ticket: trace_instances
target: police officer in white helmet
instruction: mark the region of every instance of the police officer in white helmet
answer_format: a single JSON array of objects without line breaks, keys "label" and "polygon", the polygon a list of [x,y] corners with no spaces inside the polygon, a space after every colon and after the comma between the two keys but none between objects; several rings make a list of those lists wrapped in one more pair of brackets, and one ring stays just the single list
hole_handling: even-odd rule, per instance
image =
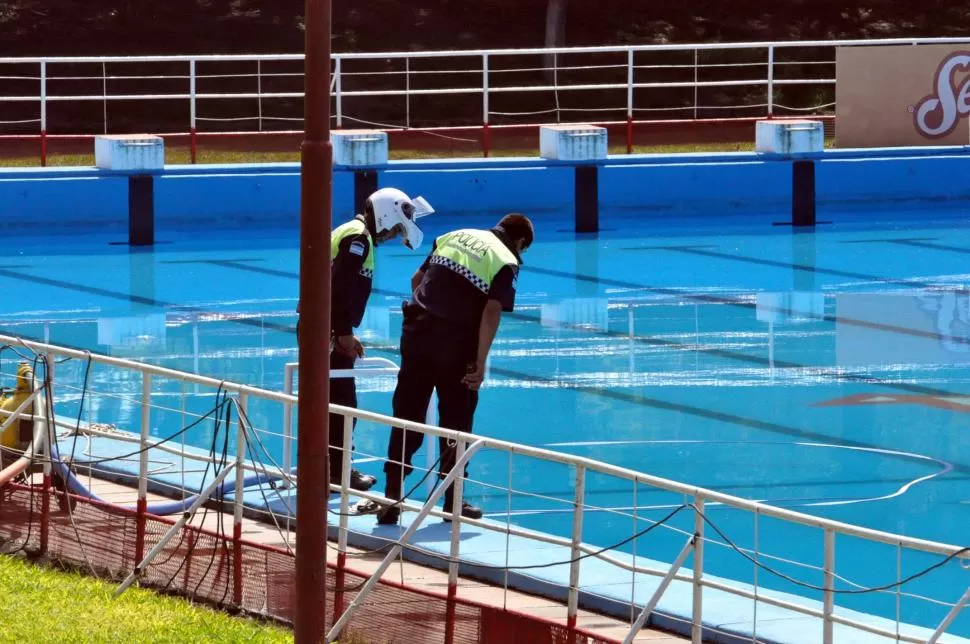
[{"label": "police officer in white helmet", "polygon": [[[371,291],[375,264],[375,247],[401,236],[403,244],[413,251],[421,248],[423,234],[416,220],[435,211],[423,197],[412,198],[397,188],[382,188],[370,195],[365,204],[365,212],[336,228],[331,235],[331,342],[329,347],[320,347],[330,351],[330,370],[353,369],[356,358],[364,356],[364,349],[360,341],[352,332],[361,323]],[[329,423],[329,445],[330,483],[339,484],[343,454],[343,417],[331,413]],[[357,407],[357,399],[354,378],[337,378],[330,381],[331,403],[348,407]],[[376,483],[376,479],[353,468],[351,475],[351,488],[365,492]],[[299,319],[297,325],[297,337],[299,342]]]}]

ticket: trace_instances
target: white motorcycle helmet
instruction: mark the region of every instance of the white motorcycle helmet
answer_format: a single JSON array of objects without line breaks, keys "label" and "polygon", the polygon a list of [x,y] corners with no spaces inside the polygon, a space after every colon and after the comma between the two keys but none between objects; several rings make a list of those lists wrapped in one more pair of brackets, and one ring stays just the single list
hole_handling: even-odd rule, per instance
[{"label": "white motorcycle helmet", "polygon": [[422,197],[411,198],[401,190],[394,188],[382,188],[368,196],[367,205],[373,214],[377,234],[391,231],[397,226],[401,226],[404,245],[414,251],[422,245],[424,235],[415,221],[421,217],[433,214],[434,210],[428,202]]}]

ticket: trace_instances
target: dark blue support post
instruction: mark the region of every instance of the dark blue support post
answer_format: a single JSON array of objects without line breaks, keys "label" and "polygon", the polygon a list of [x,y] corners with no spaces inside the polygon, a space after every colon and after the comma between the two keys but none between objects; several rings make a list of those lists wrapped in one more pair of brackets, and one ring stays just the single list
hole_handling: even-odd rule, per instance
[{"label": "dark blue support post", "polygon": [[591,164],[589,165],[578,165],[575,169],[575,229],[577,233],[594,233],[599,231],[598,169],[597,165]]},{"label": "dark blue support post", "polygon": [[154,244],[154,200],[153,179],[152,175],[134,175],[129,177],[129,238],[128,242],[130,246],[149,246]]},{"label": "dark blue support post", "polygon": [[364,214],[365,203],[368,197],[378,189],[378,173],[376,169],[368,170],[356,170],[354,173],[354,202],[355,214]]},{"label": "dark blue support post", "polygon": [[798,160],[793,162],[792,205],[792,226],[797,227],[815,227],[816,221],[815,163],[811,160]]}]

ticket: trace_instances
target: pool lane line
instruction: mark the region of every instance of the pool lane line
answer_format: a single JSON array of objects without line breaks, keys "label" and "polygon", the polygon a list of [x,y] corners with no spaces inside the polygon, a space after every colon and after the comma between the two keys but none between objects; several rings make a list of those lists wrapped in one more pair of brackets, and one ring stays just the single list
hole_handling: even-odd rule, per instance
[{"label": "pool lane line", "polygon": [[[491,373],[535,383],[554,384],[559,388],[572,390],[622,402],[690,415],[695,417],[767,431],[771,433],[808,438],[822,442],[838,440],[838,444],[867,448],[876,448],[877,446],[849,439],[837,439],[830,435],[804,430],[775,423],[629,393],[584,385],[577,385],[553,378],[492,366]],[[0,276],[85,292],[93,292],[106,297],[128,300],[132,297],[137,297],[146,304],[158,307],[176,307],[177,305],[149,298],[128,295],[109,290],[24,274],[0,268]],[[248,270],[263,273],[270,271],[279,276],[299,277],[293,273],[243,265],[236,265],[218,260],[208,260],[205,262],[220,261],[219,266],[241,270]],[[261,328],[272,328],[291,333],[295,332],[294,328],[246,319],[233,319],[225,321]],[[874,384],[896,388],[911,388],[900,383],[870,382]],[[540,322],[539,318],[519,314],[518,318],[533,322]],[[950,393],[920,387],[921,390],[933,391],[935,395],[955,395]],[[959,471],[970,472],[970,466],[958,465]],[[398,354],[400,350],[388,348],[385,353]],[[383,294],[402,296],[402,294],[382,291]],[[839,378],[845,378],[847,374],[838,374]],[[189,306],[181,309],[191,311]]]},{"label": "pool lane line", "polygon": [[[1,266],[0,271],[0,276],[19,281],[91,294],[106,298],[163,309],[168,309],[192,313],[219,315],[226,315],[190,306],[181,305],[157,299],[74,282],[28,274],[13,270],[7,266]],[[287,332],[295,332],[295,327],[275,323],[259,319],[235,318],[228,321],[256,328]]]},{"label": "pool lane line", "polygon": [[[851,382],[889,388],[923,395],[944,396],[955,396],[960,394],[941,389],[906,383],[889,381],[873,376],[867,376],[838,370],[832,371],[825,367],[780,360],[770,361],[766,358],[722,349],[685,344],[651,336],[635,335],[632,339],[638,344],[657,347],[665,347],[682,351],[697,352],[723,359],[753,364],[764,367],[817,370],[820,376],[836,382]],[[294,279],[298,279],[298,273],[243,264],[235,264],[227,260],[204,260],[204,263],[231,269]],[[623,331],[603,330],[591,330],[582,325],[572,325],[557,321],[556,326],[564,329],[594,334],[600,336],[627,340],[631,339],[628,333]],[[511,319],[533,323],[541,324],[541,318],[517,312],[502,314]],[[407,299],[406,295],[381,289],[374,289],[374,293],[387,296]],[[546,271],[533,267],[533,270]]]},{"label": "pool lane line", "polygon": [[897,278],[888,278],[838,269],[825,268],[812,265],[780,261],[710,250],[700,247],[676,246],[659,246],[655,247],[631,248],[623,248],[619,250],[659,250],[700,256],[789,270],[795,270],[810,273],[878,283],[882,284],[960,293],[968,293],[970,290],[963,288],[947,288],[920,280]]},{"label": "pool lane line", "polygon": [[[757,304],[734,297],[685,293],[677,289],[666,287],[660,287],[627,281],[556,270],[533,265],[523,265],[520,270],[570,280],[581,281],[668,296],[699,303],[731,306],[751,311],[757,311]],[[957,336],[952,336],[934,332],[825,314],[816,314],[779,307],[761,306],[762,310],[777,313],[796,313],[800,316],[824,322],[854,326],[891,333],[960,344],[970,344],[970,338]]]},{"label": "pool lane line", "polygon": [[[581,281],[647,291],[692,300],[700,300],[706,303],[726,304],[750,310],[757,308],[756,304],[737,299],[714,296],[686,295],[676,290],[590,276],[577,273],[571,273],[533,266],[523,266],[520,270]],[[935,340],[966,344],[970,342],[970,338],[944,335],[939,333],[886,324],[828,315],[814,316],[809,313],[803,315],[822,321],[857,326],[869,329]],[[276,277],[299,279],[299,274],[294,272],[239,263],[235,260],[196,260],[200,263],[226,268],[251,272]],[[755,358],[735,353],[722,356],[731,359],[768,364],[767,359]],[[373,289],[377,294],[408,299],[406,295],[380,289]],[[811,366],[794,363],[788,364],[781,361],[775,361],[774,366],[798,368],[807,368]],[[773,307],[761,307],[772,312],[790,312],[789,310]],[[655,338],[657,347],[667,342]],[[524,316],[516,319],[535,320],[529,316]],[[617,332],[617,336],[628,337],[628,335]],[[670,343],[672,347],[678,343]]]},{"label": "pool lane line", "polygon": [[891,243],[899,245],[908,246],[933,250],[951,252],[962,254],[970,254],[970,248],[954,246],[943,244],[939,244],[924,240],[910,239],[902,239],[900,240],[886,240]]},{"label": "pool lane line", "polygon": [[841,241],[838,243],[847,244],[892,244],[920,248],[950,252],[961,254],[970,254],[970,248],[939,243],[935,243],[940,237],[914,237],[912,238],[872,239],[850,240]]}]

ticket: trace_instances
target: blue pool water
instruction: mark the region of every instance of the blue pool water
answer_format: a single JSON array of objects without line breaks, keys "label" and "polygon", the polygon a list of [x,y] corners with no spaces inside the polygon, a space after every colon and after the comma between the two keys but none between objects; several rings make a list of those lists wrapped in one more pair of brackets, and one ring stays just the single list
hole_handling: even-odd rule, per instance
[{"label": "blue pool water", "polygon": [[[567,218],[538,217],[537,242],[525,257],[516,313],[503,319],[476,419],[475,433],[578,454],[648,473],[867,527],[956,544],[966,543],[970,518],[970,290],[970,228],[956,212],[934,220],[931,212],[914,212],[881,224],[875,216],[794,235],[791,228],[704,221],[648,223],[632,216],[608,218],[600,235],[574,235]],[[81,241],[13,239],[0,263],[0,328],[4,331],[281,391],[285,363],[298,359],[293,330],[298,283],[298,234],[292,230],[219,233],[163,240],[153,251],[131,252],[108,237],[87,236]],[[468,493],[491,517],[562,535],[570,533],[571,516],[572,477],[565,467],[517,458],[510,461],[514,488],[543,496],[513,496],[479,483],[505,486],[510,478],[508,456],[485,452],[472,461]],[[600,547],[621,541],[685,499],[590,474],[586,501],[604,510],[586,513],[583,540]],[[374,296],[361,333],[370,355],[397,359],[401,301],[421,257],[394,243],[379,250]],[[712,506],[709,517],[736,545],[808,564],[822,564],[822,536],[819,532]],[[839,537],[835,566],[840,575],[861,586],[886,585],[939,561],[919,555]],[[98,420],[137,430],[139,379],[131,374],[94,369],[88,413]],[[948,608],[896,593],[841,595],[836,604],[895,618],[926,626],[935,626]],[[954,602],[970,582],[970,573],[955,560],[904,587],[903,592]],[[704,564],[708,573],[753,582],[755,566],[731,550],[711,544]],[[620,549],[668,562],[675,557],[685,537],[657,529]],[[361,384],[361,406],[389,414],[393,379]],[[85,366],[76,360],[57,367],[68,398],[60,413],[74,409]],[[364,425],[358,430],[356,446],[361,458],[385,454],[385,434]],[[456,226],[490,226],[490,220],[437,216],[424,220],[429,237]],[[810,585],[822,584],[821,572],[765,558],[771,568]],[[818,599],[822,594],[761,570],[757,584]],[[253,405],[252,416],[258,426],[280,432],[279,409]],[[179,428],[180,416],[158,413],[156,435],[167,436]],[[163,386],[156,402],[178,408],[177,387]],[[188,441],[208,449],[213,431],[203,424]],[[191,410],[203,411],[212,405],[211,391],[189,400]],[[962,616],[952,632],[970,636],[970,616]],[[267,434],[267,448],[279,459],[283,442]],[[684,512],[671,525],[690,531],[691,518]],[[14,356],[5,352],[2,371],[12,374]],[[380,476],[379,463],[365,462],[359,468]]]}]

